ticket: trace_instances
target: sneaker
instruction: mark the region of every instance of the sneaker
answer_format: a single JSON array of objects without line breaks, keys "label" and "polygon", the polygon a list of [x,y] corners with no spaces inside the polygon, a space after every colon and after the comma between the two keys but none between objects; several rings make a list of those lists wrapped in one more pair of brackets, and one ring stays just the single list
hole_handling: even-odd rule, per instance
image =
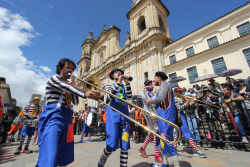
[{"label": "sneaker", "polygon": [[23,153],[30,154],[28,153],[33,153],[33,150],[29,150],[28,147],[25,147],[23,151]]},{"label": "sneaker", "polygon": [[89,142],[92,142],[94,140],[88,139]]},{"label": "sneaker", "polygon": [[162,163],[163,161],[163,160],[160,156],[158,157],[155,156],[155,162]]},{"label": "sneaker", "polygon": [[84,139],[80,138],[79,142],[82,142],[83,140]]},{"label": "sneaker", "polygon": [[177,148],[176,147],[177,154],[182,154],[184,152],[182,151]]},{"label": "sneaker", "polygon": [[223,141],[222,137],[219,137],[219,141],[222,142]]},{"label": "sneaker", "polygon": [[206,158],[207,157],[206,154],[203,153],[199,150],[195,151],[193,153],[194,156],[198,156],[202,158]]},{"label": "sneaker", "polygon": [[161,165],[161,166],[151,163],[151,167],[170,167],[168,165],[164,164]]},{"label": "sneaker", "polygon": [[148,157],[145,150],[140,147],[139,151],[141,154],[143,158],[148,158]]},{"label": "sneaker", "polygon": [[242,143],[249,143],[248,139],[246,137],[242,137]]},{"label": "sneaker", "polygon": [[217,140],[216,137],[212,137],[214,138],[212,140],[216,141]]},{"label": "sneaker", "polygon": [[20,145],[14,153],[14,155],[17,155],[21,153],[22,147]]}]

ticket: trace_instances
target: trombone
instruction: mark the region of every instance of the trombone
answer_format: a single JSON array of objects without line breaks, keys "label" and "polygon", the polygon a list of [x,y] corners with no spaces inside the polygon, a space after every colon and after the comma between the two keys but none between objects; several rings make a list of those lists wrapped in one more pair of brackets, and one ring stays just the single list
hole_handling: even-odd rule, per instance
[{"label": "trombone", "polygon": [[123,113],[99,99],[98,101],[109,107],[113,110],[117,112],[129,120],[143,128],[153,134],[159,138],[163,141],[171,145],[177,144],[180,138],[181,134],[180,128],[175,124],[169,121],[162,118],[157,115],[138,106],[137,106],[130,102],[121,98],[120,98],[105,90],[100,88],[100,82],[99,78],[95,76],[91,76],[87,78],[87,81],[85,81],[77,77],[76,77],[70,73],[68,74],[71,75],[71,78],[74,78],[80,81],[85,83],[84,86],[84,88],[88,91],[92,89],[93,87],[100,91],[104,92],[108,94],[113,97],[117,98],[117,99],[137,108],[145,112],[151,116],[156,118],[172,126],[178,131],[178,135],[176,139],[177,140],[171,141],[167,138],[168,137],[164,138],[157,133],[150,129],[137,122],[133,119],[130,118],[130,117]]}]

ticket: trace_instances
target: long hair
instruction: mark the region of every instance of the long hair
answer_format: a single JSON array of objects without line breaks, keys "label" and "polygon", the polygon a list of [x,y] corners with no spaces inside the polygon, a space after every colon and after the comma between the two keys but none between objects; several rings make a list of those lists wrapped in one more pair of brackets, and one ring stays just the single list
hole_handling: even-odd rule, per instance
[{"label": "long hair", "polygon": [[59,68],[60,70],[66,65],[64,64],[71,63],[73,65],[74,71],[76,69],[76,65],[75,65],[74,61],[71,60],[67,58],[62,58],[58,63],[58,65],[56,67],[56,72],[59,76],[60,74]]}]

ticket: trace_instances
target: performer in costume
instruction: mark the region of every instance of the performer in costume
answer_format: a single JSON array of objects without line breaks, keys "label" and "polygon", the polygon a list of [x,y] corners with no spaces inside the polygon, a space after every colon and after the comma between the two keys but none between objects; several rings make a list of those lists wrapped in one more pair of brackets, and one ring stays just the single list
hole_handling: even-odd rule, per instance
[{"label": "performer in costume", "polygon": [[[35,127],[26,127],[25,124],[25,120],[23,126],[21,133],[21,137],[19,145],[17,149],[14,153],[14,155],[20,154],[22,150],[22,145],[23,147],[25,137],[28,136],[28,138],[26,142],[25,147],[23,151],[23,153],[32,153],[33,151],[28,149],[29,145],[31,141],[32,136],[33,136],[35,131]],[[28,119],[36,119],[38,113],[40,112],[41,108],[39,104],[39,103],[41,99],[38,97],[36,97],[33,99],[33,103],[24,107],[23,112],[23,116],[24,116]]]},{"label": "performer in costume", "polygon": [[[129,132],[129,124],[130,124],[129,120],[115,111],[113,111],[110,107],[106,107],[106,147],[103,152],[97,167],[103,167],[105,164],[108,158],[111,154],[113,152],[119,147],[121,148],[120,159],[120,166],[125,167],[127,167],[128,153],[128,149],[130,149]],[[106,85],[106,90],[111,93],[119,97],[124,99],[131,100],[132,98],[132,91],[130,85],[129,80],[125,78],[124,73],[121,69],[115,68],[113,70],[109,72],[109,76],[111,80],[114,80],[114,82],[110,84]],[[127,103],[120,101],[116,98],[111,97],[113,96],[108,95],[107,97],[109,101],[109,105],[113,107],[127,115],[129,115],[128,107]],[[122,83],[123,80],[126,84],[125,87]]]},{"label": "performer in costume", "polygon": [[71,75],[68,73],[73,73],[76,67],[74,61],[64,58],[59,61],[56,71],[58,75],[52,76],[49,80],[46,85],[46,98],[47,104],[44,109],[39,118],[38,129],[38,138],[39,154],[38,161],[36,167],[47,167],[66,166],[74,161],[74,137],[72,119],[72,114],[73,112],[70,108],[71,100],[73,104],[77,105],[79,101],[78,97],[86,98],[90,98],[96,100],[100,98],[100,92],[93,90],[87,91],[80,89],[74,85],[75,83],[74,79],[71,79],[71,82],[67,82]]},{"label": "performer in costume", "polygon": [[[176,119],[176,112],[173,92],[170,84],[166,81],[168,79],[167,75],[163,72],[159,71],[155,73],[155,80],[156,86],[160,86],[159,91],[156,98],[148,99],[145,101],[148,106],[149,103],[154,104],[156,104],[156,109],[157,115],[165,119],[174,123],[175,123]],[[168,162],[168,158],[171,158],[174,163],[174,167],[175,166],[179,167],[179,163],[177,157],[177,152],[174,146],[170,146],[169,144],[159,140],[157,137],[156,141],[157,147],[160,148],[164,156],[165,160],[161,166],[162,167],[167,167],[169,166]],[[170,140],[172,140],[173,136],[173,127],[166,123],[160,120],[158,120],[158,125],[160,134],[162,137],[166,137]],[[150,166],[157,167],[157,165],[153,164]]]},{"label": "performer in costume", "polygon": [[[164,162],[163,161],[160,154],[159,150],[156,146],[156,136],[155,136],[151,133],[149,133],[144,142],[142,146],[139,150],[139,151],[142,155],[144,158],[148,158],[148,157],[145,150],[149,142],[151,142],[153,139],[155,151],[155,161],[160,163]],[[153,98],[154,96],[153,90],[154,88],[152,85],[152,81],[150,80],[146,80],[144,83],[145,86],[147,86],[146,91],[148,95],[149,98]],[[142,95],[142,99],[144,107],[144,109],[149,110],[145,102],[145,98],[143,93]]]},{"label": "performer in costume", "polygon": [[[180,114],[182,121],[182,126],[180,128],[181,132],[186,140],[187,138],[189,142],[193,149],[193,154],[194,156],[198,156],[202,158],[206,158],[207,156],[199,150],[198,149],[194,143],[189,129],[186,121],[186,117],[184,109],[189,106],[194,104],[192,101],[191,103],[189,98],[188,97],[186,103],[184,103],[180,96],[182,92],[182,89],[180,88],[176,88],[174,89],[175,101],[175,105]],[[174,146],[177,150],[178,153],[182,153],[182,151],[178,150],[177,145],[176,143]],[[177,133],[175,136],[175,140],[177,137]]]},{"label": "performer in costume", "polygon": [[85,132],[87,134],[88,132],[88,141],[90,142],[94,141],[90,139],[91,137],[92,130],[92,126],[87,126],[86,122],[89,111],[90,113],[91,107],[89,106],[87,106],[86,111],[85,110],[82,116],[83,121],[84,119],[84,125],[82,131],[81,137],[79,141],[82,142],[83,142],[83,136]]}]

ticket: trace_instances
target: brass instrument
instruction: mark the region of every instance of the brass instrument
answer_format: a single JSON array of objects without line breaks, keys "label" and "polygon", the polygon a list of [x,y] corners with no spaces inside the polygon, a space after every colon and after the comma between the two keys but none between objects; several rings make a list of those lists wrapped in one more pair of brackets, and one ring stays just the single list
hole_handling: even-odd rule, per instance
[{"label": "brass instrument", "polygon": [[202,101],[197,99],[197,97],[192,97],[185,95],[180,95],[180,96],[192,99],[196,102],[196,101],[199,102],[203,103],[207,105],[211,105],[209,106],[214,107],[220,109],[222,109],[220,107],[213,104]]},{"label": "brass instrument", "polygon": [[[167,138],[168,137],[164,138],[158,134],[154,131],[146,127],[132,119],[128,116],[111,106],[99,99],[98,101],[109,107],[113,110],[117,112],[122,115],[129,120],[141,127],[153,134],[159,138],[163,141],[171,145],[177,144],[179,140],[181,135],[181,132],[178,126],[175,124],[156,115],[156,114],[146,110],[138,106],[137,106],[130,102],[118,97],[107,91],[100,88],[100,82],[99,78],[95,76],[91,76],[85,81],[81,79],[76,77],[70,73],[68,74],[71,75],[71,78],[74,78],[80,81],[85,83],[84,88],[88,91],[92,89],[93,87],[100,91],[104,92],[108,94],[113,97],[117,98],[117,99],[126,103],[137,108],[150,115],[150,116],[163,121],[168,124],[172,126],[178,131],[178,135],[176,139],[177,140],[171,141]],[[89,81],[91,82],[88,82]]]},{"label": "brass instrument", "polygon": [[[142,113],[143,115],[146,120],[147,124],[150,128],[151,129],[153,129],[157,134],[159,130],[159,128],[157,123],[157,119],[155,117],[151,117],[150,114],[143,112]],[[156,111],[153,105],[151,104],[147,104],[149,105],[146,105],[149,111],[152,113],[156,114]],[[144,87],[143,91],[145,99],[146,101],[149,98],[147,93],[146,90],[147,87]]]}]

